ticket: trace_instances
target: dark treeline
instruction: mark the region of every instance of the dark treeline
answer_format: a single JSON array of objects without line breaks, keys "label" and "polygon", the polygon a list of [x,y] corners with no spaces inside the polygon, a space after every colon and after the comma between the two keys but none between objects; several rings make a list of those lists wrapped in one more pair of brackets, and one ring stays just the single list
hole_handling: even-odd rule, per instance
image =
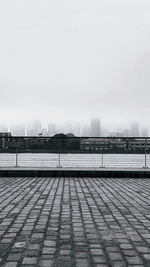
[{"label": "dark treeline", "polygon": [[117,138],[107,137],[99,138],[75,137],[71,135],[59,134],[54,135],[56,136],[50,137],[13,137],[12,135],[0,137],[0,153],[6,152],[13,153],[17,151],[21,153],[31,152],[32,153],[59,153],[57,152],[66,153],[124,153],[146,153],[144,152],[150,153],[150,138]]},{"label": "dark treeline", "polygon": [[79,151],[80,149],[80,139],[76,138],[68,138],[66,135],[62,134],[58,134],[54,136],[50,138],[51,137],[43,137],[45,138],[39,137],[33,137],[27,138],[29,137],[9,137],[1,138],[0,143],[0,151],[3,152],[16,152],[16,150],[19,152],[57,152],[61,150],[62,151]]}]

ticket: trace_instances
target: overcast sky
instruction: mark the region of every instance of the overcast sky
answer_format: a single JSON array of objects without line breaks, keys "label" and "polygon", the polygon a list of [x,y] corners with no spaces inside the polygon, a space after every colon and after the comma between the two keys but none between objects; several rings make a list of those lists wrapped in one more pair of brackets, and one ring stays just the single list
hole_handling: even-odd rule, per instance
[{"label": "overcast sky", "polygon": [[68,121],[88,121],[92,116],[100,117],[103,123],[110,123],[123,124],[135,120],[146,125],[150,126],[150,19],[150,0],[144,0],[30,0],[0,0],[0,120],[10,122],[16,120],[43,119],[51,122]]}]

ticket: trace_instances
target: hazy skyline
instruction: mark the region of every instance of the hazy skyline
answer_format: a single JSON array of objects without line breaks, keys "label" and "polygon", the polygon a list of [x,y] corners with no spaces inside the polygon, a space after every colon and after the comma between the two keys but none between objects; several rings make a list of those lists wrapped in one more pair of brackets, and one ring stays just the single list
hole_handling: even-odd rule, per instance
[{"label": "hazy skyline", "polygon": [[16,121],[39,119],[43,121],[61,123],[66,121],[87,123],[91,117],[98,117],[108,124],[126,125],[133,121],[138,121],[149,127],[149,116],[150,110],[149,101],[150,93],[149,89],[150,81],[149,71],[150,59],[150,0],[58,0],[54,1],[42,0],[0,0],[0,7],[0,119],[9,123]]},{"label": "hazy skyline", "polygon": [[98,118],[91,118],[91,120],[87,124],[79,122],[78,123],[64,122],[66,123],[57,124],[53,123],[43,124],[40,120],[32,121],[32,123],[18,123],[9,125],[0,123],[0,133],[9,132],[14,136],[36,136],[40,135],[47,136],[52,136],[59,133],[63,133],[65,134],[72,133],[76,135],[74,136],[90,136],[94,137],[103,136],[138,136],[145,137],[149,136],[149,129],[148,127],[144,127],[137,122],[132,122],[130,125],[122,127],[120,125],[116,126],[114,123],[112,127],[104,125],[102,125],[100,119]]}]

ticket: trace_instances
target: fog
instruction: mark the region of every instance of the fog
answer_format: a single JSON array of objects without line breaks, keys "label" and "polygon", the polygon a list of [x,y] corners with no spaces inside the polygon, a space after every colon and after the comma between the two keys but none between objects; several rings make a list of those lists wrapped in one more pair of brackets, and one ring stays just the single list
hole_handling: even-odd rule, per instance
[{"label": "fog", "polygon": [[26,121],[39,118],[44,121],[62,122],[66,121],[75,122],[79,121],[85,122],[94,116],[99,117],[104,124],[109,124],[123,125],[135,120],[149,127],[149,119],[150,107],[149,103],[150,93],[150,77],[149,73],[150,63],[150,0],[57,0],[53,1],[45,0],[0,0],[0,120],[9,122],[16,121]]}]

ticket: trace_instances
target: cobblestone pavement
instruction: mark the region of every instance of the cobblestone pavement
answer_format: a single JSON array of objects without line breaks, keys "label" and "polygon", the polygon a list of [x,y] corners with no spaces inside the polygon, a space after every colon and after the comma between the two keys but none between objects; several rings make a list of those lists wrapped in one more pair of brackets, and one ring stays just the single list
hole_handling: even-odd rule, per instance
[{"label": "cobblestone pavement", "polygon": [[73,266],[80,267],[94,266],[97,267],[112,266],[116,267],[123,266],[150,266],[150,179],[131,179],[73,178],[0,178],[0,266],[11,267],[27,266],[50,267],[69,267]]}]

